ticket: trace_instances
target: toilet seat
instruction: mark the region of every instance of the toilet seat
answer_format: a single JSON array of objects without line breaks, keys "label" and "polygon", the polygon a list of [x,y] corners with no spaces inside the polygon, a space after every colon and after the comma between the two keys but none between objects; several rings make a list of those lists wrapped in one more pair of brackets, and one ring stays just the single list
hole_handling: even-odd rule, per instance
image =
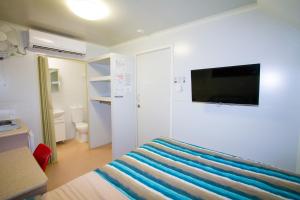
[{"label": "toilet seat", "polygon": [[77,130],[81,132],[82,130],[82,132],[86,132],[88,129],[88,123],[82,122],[78,122],[80,123],[76,123],[75,126]]}]

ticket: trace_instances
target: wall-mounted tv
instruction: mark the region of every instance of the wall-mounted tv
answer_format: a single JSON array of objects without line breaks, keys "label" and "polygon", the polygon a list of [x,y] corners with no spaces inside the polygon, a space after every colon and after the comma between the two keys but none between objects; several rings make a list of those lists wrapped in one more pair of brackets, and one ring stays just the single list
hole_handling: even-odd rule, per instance
[{"label": "wall-mounted tv", "polygon": [[259,93],[260,71],[260,64],[250,64],[246,65],[232,66],[216,68],[199,69],[191,71],[192,93],[192,102],[203,102],[218,103],[231,104],[254,105],[259,105]]}]

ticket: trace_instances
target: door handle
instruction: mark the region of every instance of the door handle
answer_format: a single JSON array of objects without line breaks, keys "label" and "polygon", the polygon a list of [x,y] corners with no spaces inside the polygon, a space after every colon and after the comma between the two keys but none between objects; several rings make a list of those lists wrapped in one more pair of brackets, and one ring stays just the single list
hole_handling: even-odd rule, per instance
[{"label": "door handle", "polygon": [[140,108],[141,107],[140,104],[137,104],[137,107]]}]

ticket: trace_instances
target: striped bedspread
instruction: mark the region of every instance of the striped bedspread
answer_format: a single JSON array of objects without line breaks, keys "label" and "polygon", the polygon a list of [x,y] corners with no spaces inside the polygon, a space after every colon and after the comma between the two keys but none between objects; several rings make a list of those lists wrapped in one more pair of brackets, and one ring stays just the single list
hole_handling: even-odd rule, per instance
[{"label": "striped bedspread", "polygon": [[182,200],[187,199],[241,199],[300,199],[300,176],[289,172],[280,170],[276,168],[245,160],[232,156],[170,139],[163,139],[159,138],[152,141],[108,164],[102,168],[94,171],[103,179],[104,179],[125,196],[130,199],[178,199]]}]

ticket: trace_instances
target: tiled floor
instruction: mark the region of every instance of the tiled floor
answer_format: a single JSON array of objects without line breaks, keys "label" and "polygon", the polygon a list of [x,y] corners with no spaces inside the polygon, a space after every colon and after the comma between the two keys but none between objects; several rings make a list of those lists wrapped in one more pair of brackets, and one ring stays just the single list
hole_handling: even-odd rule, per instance
[{"label": "tiled floor", "polygon": [[46,170],[46,174],[48,177],[48,191],[56,188],[71,180],[88,172],[104,165],[112,160],[112,155],[111,144],[107,145],[94,149],[89,149],[88,143],[80,143],[75,140],[70,140],[57,145],[58,161],[57,163],[48,166]]}]

